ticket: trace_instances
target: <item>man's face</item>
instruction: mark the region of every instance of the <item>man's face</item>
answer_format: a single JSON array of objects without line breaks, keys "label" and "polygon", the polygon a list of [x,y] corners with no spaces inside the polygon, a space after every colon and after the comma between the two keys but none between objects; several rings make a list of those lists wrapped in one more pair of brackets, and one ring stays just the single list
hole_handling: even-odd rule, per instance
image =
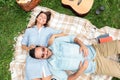
[{"label": "man's face", "polygon": [[48,48],[44,47],[39,47],[35,48],[35,57],[39,59],[45,59],[49,58],[52,54],[52,53]]}]

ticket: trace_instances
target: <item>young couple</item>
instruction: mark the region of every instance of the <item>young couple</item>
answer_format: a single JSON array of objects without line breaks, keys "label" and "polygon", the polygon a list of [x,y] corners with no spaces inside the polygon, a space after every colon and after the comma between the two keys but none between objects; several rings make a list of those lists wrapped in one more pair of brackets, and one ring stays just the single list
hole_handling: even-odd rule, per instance
[{"label": "young couple", "polygon": [[[36,22],[35,26],[26,30],[24,37],[22,41],[22,48],[29,51],[29,54],[26,61],[26,80],[50,80],[52,75],[59,77],[60,80],[74,80],[79,76],[84,73],[92,73],[108,75],[120,78],[120,63],[107,59],[106,57],[111,55],[120,53],[120,41],[114,41],[106,43],[94,45],[84,45],[76,36],[72,35],[68,35],[61,33],[61,31],[54,30],[50,28],[46,27],[44,27],[48,19],[47,14],[47,12],[41,12],[36,18]],[[70,70],[74,72],[73,74],[68,76],[65,71],[67,70]],[[41,25],[38,24],[42,24],[42,26],[43,27],[37,27]]]}]

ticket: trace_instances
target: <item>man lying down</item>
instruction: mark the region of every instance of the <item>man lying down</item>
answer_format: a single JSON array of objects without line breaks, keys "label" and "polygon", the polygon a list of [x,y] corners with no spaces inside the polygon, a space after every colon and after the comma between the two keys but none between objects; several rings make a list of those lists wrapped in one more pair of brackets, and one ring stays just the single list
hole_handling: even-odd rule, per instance
[{"label": "man lying down", "polygon": [[[85,74],[89,73],[90,75],[91,73],[107,75],[115,77],[120,78],[120,63],[117,62],[109,59],[105,57],[116,54],[120,54],[120,41],[118,40],[104,43],[100,44],[89,45],[85,45],[74,35],[70,35],[59,37],[55,36],[57,35],[52,35],[49,41],[49,45],[48,47],[38,46],[34,48],[29,51],[29,55],[33,58],[38,59],[48,59],[48,66],[52,75],[51,76],[53,75],[57,77],[61,80],[73,80],[77,79],[80,75],[84,73]],[[68,76],[66,72],[64,71],[69,70],[70,70],[74,72],[74,73]],[[45,76],[45,69],[43,73]]]}]

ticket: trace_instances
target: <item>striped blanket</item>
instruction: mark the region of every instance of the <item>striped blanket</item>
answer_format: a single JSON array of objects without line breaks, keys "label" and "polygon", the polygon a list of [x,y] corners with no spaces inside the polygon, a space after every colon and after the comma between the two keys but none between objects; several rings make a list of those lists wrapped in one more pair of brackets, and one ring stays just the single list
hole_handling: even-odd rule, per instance
[{"label": "striped blanket", "polygon": [[[52,12],[52,16],[50,21],[49,23],[49,27],[50,27],[54,28],[58,30],[61,30],[65,33],[72,34],[76,34],[80,40],[84,42],[86,44],[96,44],[97,42],[96,37],[103,34],[108,33],[111,37],[112,35],[113,40],[119,39],[120,41],[120,30],[118,29],[113,28],[106,26],[100,29],[99,29],[88,20],[86,19],[74,16],[70,16],[65,14],[61,14],[49,8],[38,6],[34,8],[31,13],[31,17],[29,22],[27,26],[28,27],[30,27],[34,23],[36,15],[41,11],[50,11]],[[23,34],[18,35],[20,36],[15,37],[16,44],[14,46],[15,51],[14,52],[14,59],[11,61],[10,66],[11,75],[12,79],[10,80],[26,80],[24,79],[25,73],[25,64],[26,54],[27,56],[26,51],[22,50],[21,47],[21,41],[23,37],[24,33],[23,31]],[[113,78],[110,76],[104,75],[88,74],[87,75],[83,74],[79,76],[77,80],[110,80]],[[113,56],[107,57],[110,59],[118,60],[116,54],[113,58]],[[69,75],[70,74],[73,72],[67,71]]]}]

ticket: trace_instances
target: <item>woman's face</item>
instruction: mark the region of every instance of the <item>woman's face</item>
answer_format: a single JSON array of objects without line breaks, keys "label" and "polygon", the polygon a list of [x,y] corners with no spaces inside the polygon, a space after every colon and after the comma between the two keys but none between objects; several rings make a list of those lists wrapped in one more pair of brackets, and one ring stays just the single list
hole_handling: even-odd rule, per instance
[{"label": "woman's face", "polygon": [[38,23],[42,25],[46,24],[47,17],[46,14],[42,13],[38,16],[37,20],[37,24]]}]

